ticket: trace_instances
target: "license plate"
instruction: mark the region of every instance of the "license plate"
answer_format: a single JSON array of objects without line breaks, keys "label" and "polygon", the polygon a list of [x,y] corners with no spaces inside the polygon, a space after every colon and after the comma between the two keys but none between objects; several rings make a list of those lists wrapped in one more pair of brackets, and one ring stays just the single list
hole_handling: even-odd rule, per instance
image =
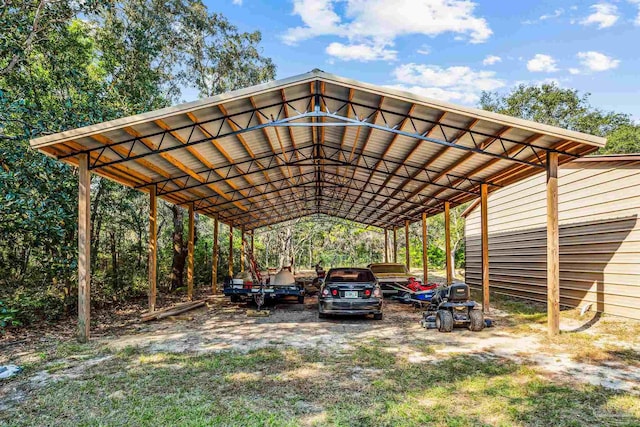
[{"label": "license plate", "polygon": [[274,289],[264,289],[264,292],[267,293],[273,293],[274,291]]},{"label": "license plate", "polygon": [[243,289],[243,285],[233,285],[233,289]]},{"label": "license plate", "polygon": [[345,298],[358,298],[358,292],[356,291],[346,291],[344,292]]}]

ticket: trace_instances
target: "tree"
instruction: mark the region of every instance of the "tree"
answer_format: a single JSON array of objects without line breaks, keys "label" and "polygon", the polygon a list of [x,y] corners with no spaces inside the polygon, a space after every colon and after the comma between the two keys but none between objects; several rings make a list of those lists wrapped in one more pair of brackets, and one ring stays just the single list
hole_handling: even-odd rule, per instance
[{"label": "tree", "polygon": [[499,113],[534,121],[536,122],[601,136],[606,136],[622,126],[631,124],[629,115],[625,114],[602,110],[591,106],[589,102],[589,93],[581,94],[576,90],[562,88],[553,83],[538,85],[519,85],[505,95],[493,92],[483,92],[480,102],[480,108]]},{"label": "tree", "polygon": [[600,150],[600,153],[605,154],[621,154],[640,153],[640,125],[627,124],[629,125],[623,125],[609,134],[606,146]]},{"label": "tree", "polygon": [[[28,140],[38,136],[87,125],[166,106],[179,100],[181,87],[195,87],[204,95],[274,78],[275,69],[271,61],[260,54],[260,33],[241,33],[221,15],[210,13],[200,0],[123,0],[110,2],[61,0],[7,0],[0,11],[3,36],[0,40],[0,201],[0,299],[11,298],[14,304],[29,304],[29,311],[49,297],[56,310],[74,303],[76,248],[77,185],[74,169],[29,149]],[[92,180],[93,204],[92,218],[93,280],[101,290],[111,288],[124,295],[144,281],[144,274],[134,275],[135,267],[141,263],[147,226],[139,219],[146,217],[147,201],[143,194],[110,184],[96,177]],[[163,240],[171,248],[172,235]],[[164,217],[159,226],[171,221]],[[174,214],[167,208],[163,213]]]}]

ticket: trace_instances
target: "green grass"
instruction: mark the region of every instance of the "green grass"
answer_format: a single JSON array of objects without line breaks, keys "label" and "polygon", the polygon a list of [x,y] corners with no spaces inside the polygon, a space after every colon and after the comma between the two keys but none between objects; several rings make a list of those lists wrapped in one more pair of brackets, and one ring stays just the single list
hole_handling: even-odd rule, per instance
[{"label": "green grass", "polygon": [[640,397],[599,387],[553,381],[540,375],[536,370],[498,358],[488,358],[484,355],[445,355],[436,363],[411,364],[380,342],[374,340],[339,352],[319,349],[314,351],[272,347],[244,353],[228,352],[207,355],[151,353],[135,348],[123,350],[101,364],[86,369],[79,378],[61,380],[30,392],[27,400],[7,411],[0,412],[0,425],[17,426],[45,425],[92,426],[96,425],[268,426],[326,425],[337,426],[477,426],[481,425],[518,426],[640,425]]}]

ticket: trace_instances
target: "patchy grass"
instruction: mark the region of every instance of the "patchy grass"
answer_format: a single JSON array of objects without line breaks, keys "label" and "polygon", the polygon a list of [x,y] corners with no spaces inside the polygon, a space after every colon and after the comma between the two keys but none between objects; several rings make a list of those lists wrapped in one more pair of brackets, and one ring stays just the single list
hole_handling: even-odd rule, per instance
[{"label": "patchy grass", "polygon": [[148,353],[141,349],[121,351],[112,358],[84,370],[80,378],[60,380],[30,391],[28,399],[8,410],[0,412],[0,424],[11,426],[46,425],[155,425],[294,426],[300,425],[335,426],[420,426],[427,425],[470,426],[485,425],[508,426],[549,426],[610,425],[631,426],[640,424],[640,397],[599,387],[555,382],[542,376],[534,369],[484,354],[449,355],[435,363],[411,364],[380,343],[366,342],[342,352],[270,347],[245,353],[227,352],[203,355],[158,353]]}]

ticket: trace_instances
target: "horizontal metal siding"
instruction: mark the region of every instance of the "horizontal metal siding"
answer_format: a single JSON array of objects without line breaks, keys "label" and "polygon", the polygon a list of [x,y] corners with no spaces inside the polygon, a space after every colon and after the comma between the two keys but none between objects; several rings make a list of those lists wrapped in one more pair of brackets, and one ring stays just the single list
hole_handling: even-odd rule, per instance
[{"label": "horizontal metal siding", "polygon": [[[593,302],[593,309],[611,314],[640,319],[640,165],[621,163],[575,163],[561,168],[559,176],[560,254],[560,303],[571,307]],[[489,242],[490,286],[496,292],[546,302],[546,215],[544,173],[492,193],[489,197]],[[468,215],[466,223],[466,282],[473,286],[481,286],[480,210],[476,209]]]}]

